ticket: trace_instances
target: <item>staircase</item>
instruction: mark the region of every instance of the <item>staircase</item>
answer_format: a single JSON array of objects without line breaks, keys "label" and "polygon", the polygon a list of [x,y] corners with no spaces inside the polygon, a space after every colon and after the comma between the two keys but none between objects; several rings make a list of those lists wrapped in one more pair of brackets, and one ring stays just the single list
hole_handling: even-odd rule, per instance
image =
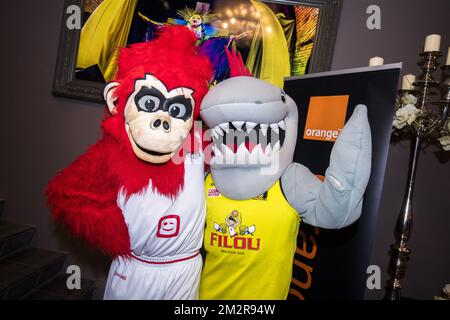
[{"label": "staircase", "polygon": [[[81,279],[81,289],[77,289],[69,290],[66,285],[67,275],[64,267],[66,255],[63,253],[30,247],[31,242],[36,231],[34,226],[24,225],[17,224],[0,220],[0,300],[14,300],[18,299],[45,300],[91,300],[95,289],[94,281],[85,279]],[[2,209],[5,201],[0,198],[0,218],[1,220]]]}]

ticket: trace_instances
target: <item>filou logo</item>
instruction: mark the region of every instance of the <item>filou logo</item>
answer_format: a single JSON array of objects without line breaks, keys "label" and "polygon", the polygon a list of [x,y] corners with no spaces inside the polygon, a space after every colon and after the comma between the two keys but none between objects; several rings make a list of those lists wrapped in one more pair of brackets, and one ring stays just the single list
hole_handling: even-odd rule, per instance
[{"label": "filou logo", "polygon": [[210,241],[210,245],[219,247],[224,248],[244,250],[249,250],[260,251],[260,239],[251,237],[240,237],[238,236],[234,237],[230,237],[227,235],[223,235],[215,233],[211,233]]},{"label": "filou logo", "polygon": [[261,240],[258,238],[253,238],[256,231],[256,226],[253,224],[248,226],[243,224],[242,216],[238,210],[232,210],[226,217],[224,223],[220,223],[214,222],[214,230],[218,233],[211,233],[210,245],[225,248],[243,250],[252,250],[256,251],[260,250],[260,244]]},{"label": "filou logo", "polygon": [[349,99],[349,95],[339,95],[337,96],[315,96],[310,98],[310,100],[304,134],[304,139],[326,141],[336,141],[337,138],[345,124],[345,121]]}]

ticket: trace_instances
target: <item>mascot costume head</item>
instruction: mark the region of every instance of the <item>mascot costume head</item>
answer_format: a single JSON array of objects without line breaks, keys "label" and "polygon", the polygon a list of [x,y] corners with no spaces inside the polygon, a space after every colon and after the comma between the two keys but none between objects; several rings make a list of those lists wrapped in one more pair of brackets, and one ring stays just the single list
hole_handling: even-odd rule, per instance
[{"label": "mascot costume head", "polygon": [[197,53],[196,36],[187,28],[179,26],[168,26],[163,28],[157,38],[150,42],[137,44],[121,49],[118,61],[118,71],[113,82],[106,86],[104,93],[109,112],[102,124],[103,138],[94,145],[71,165],[59,173],[50,183],[47,190],[48,201],[54,216],[65,224],[74,234],[83,238],[91,245],[101,248],[104,252],[113,257],[124,256],[129,257],[131,253],[129,231],[121,210],[117,205],[118,193],[124,193],[127,199],[150,188],[156,194],[174,200],[184,187],[185,167],[182,161],[173,161],[174,156],[179,155],[184,143],[190,144],[189,134],[192,130],[193,122],[199,114],[200,104],[207,91],[212,72],[209,60]]},{"label": "mascot costume head", "polygon": [[224,194],[233,199],[248,199],[260,195],[269,189],[281,176],[288,166],[292,162],[297,139],[298,121],[298,111],[295,102],[281,89],[262,80],[253,77],[243,64],[240,56],[234,50],[227,52],[231,70],[231,78],[220,83],[213,87],[202,102],[201,115],[206,124],[212,129],[213,147],[213,158],[210,166],[216,186]]},{"label": "mascot costume head", "polygon": [[[118,71],[114,81],[105,88],[104,96],[112,116],[105,120],[103,124],[104,132],[118,143],[122,152],[121,156],[134,163],[119,160],[117,171],[124,173],[131,170],[131,177],[125,176],[122,182],[130,193],[138,192],[148,181],[151,176],[155,188],[163,194],[175,196],[182,184],[183,166],[170,161],[178,151],[193,127],[193,122],[199,115],[200,103],[208,88],[211,71],[208,59],[197,54],[195,35],[185,28],[180,27],[166,26],[161,33],[154,41],[136,44],[121,50],[118,63]],[[134,172],[140,172],[139,178],[135,176]]]}]

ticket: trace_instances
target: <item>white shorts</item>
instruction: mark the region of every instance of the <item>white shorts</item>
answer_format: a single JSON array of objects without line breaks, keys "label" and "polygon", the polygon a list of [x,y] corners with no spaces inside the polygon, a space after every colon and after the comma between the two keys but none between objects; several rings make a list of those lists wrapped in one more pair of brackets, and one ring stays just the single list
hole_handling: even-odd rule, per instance
[{"label": "white shorts", "polygon": [[153,260],[146,259],[141,256],[135,256],[131,260],[126,260],[119,258],[114,260],[111,265],[104,295],[104,300],[194,300],[198,299],[199,284],[202,266],[202,258],[199,253],[191,254],[173,257],[169,260]]}]

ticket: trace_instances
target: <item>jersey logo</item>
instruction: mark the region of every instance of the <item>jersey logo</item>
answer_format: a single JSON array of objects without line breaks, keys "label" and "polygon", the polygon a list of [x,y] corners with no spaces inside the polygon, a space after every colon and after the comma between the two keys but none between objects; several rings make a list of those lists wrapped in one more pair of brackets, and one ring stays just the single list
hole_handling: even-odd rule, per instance
[{"label": "jersey logo", "polygon": [[114,276],[116,276],[125,281],[126,279],[127,281],[127,276],[119,273],[118,272],[114,272]]},{"label": "jersey logo", "polygon": [[225,219],[225,223],[218,224],[217,222],[214,222],[214,230],[219,233],[211,233],[210,245],[225,248],[231,248],[243,250],[254,250],[258,251],[260,248],[260,238],[255,239],[254,234],[256,231],[256,226],[254,225],[247,226],[242,223],[242,219],[240,214],[237,210],[233,210]]},{"label": "jersey logo", "polygon": [[216,188],[209,188],[208,191],[208,197],[219,197],[221,195],[218,189]]},{"label": "jersey logo", "polygon": [[158,228],[157,237],[162,238],[169,238],[178,236],[180,228],[180,217],[177,215],[168,215],[160,218],[158,225]]},{"label": "jersey logo", "polygon": [[267,200],[268,196],[268,191],[267,191],[262,194],[258,196],[253,198],[253,200]]}]

